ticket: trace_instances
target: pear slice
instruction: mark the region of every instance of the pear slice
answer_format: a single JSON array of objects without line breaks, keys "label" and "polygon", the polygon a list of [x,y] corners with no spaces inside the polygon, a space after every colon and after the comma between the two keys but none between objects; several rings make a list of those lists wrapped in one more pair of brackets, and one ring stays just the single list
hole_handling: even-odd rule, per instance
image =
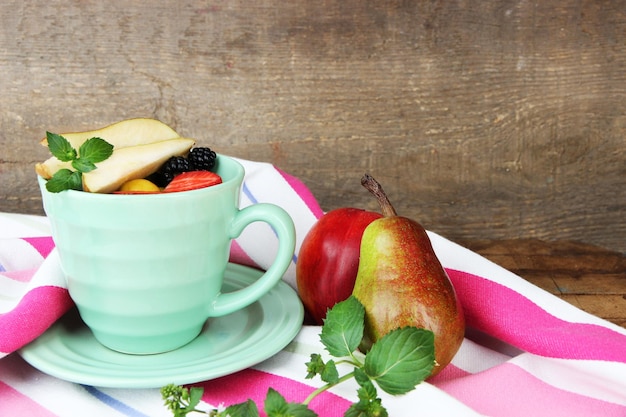
[{"label": "pear slice", "polygon": [[83,191],[98,193],[109,193],[117,190],[125,182],[133,179],[144,178],[153,173],[170,157],[184,155],[196,144],[194,139],[180,138],[165,140],[153,143],[124,147],[115,149],[110,157],[98,164],[96,169],[87,173],[82,173]]},{"label": "pear slice", "polygon": [[[167,125],[155,119],[141,118],[135,118],[118,122],[97,130],[82,132],[73,132],[60,134],[66,138],[76,150],[88,139],[95,137],[101,138],[113,145],[115,149],[157,142],[181,137],[174,130]],[[38,175],[45,179],[49,179],[60,169],[70,169],[72,165],[68,162],[62,162],[53,156],[42,163],[37,163],[35,169]],[[40,143],[47,147],[47,139],[43,138]]]},{"label": "pear slice", "polygon": [[[144,118],[135,118],[121,121],[96,130],[81,132],[76,132],[62,133],[61,135],[65,137],[75,149],[79,148],[85,140],[95,137],[102,138],[114,146],[114,148],[118,148],[156,142],[180,137],[172,128],[160,121],[154,119]],[[40,143],[47,147],[47,138],[43,138]]]}]

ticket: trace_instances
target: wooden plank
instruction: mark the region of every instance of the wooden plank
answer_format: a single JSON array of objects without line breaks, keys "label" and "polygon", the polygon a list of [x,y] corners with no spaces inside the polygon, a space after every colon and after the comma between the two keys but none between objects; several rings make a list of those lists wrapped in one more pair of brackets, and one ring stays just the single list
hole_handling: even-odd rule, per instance
[{"label": "wooden plank", "polygon": [[31,166],[48,155],[34,143],[48,130],[58,132],[96,128],[131,116],[155,117],[223,153],[274,163],[305,181],[326,210],[343,206],[375,208],[373,200],[358,184],[365,170],[381,180],[400,213],[421,220],[428,228],[454,240],[477,239],[537,238],[585,241],[626,253],[626,201],[624,168],[626,159],[626,86],[625,1],[582,2],[571,0],[548,2],[483,1],[479,7],[465,2],[338,1],[277,0],[213,2],[168,0],[160,2],[60,2],[8,0],[2,3],[0,103],[0,211],[42,213]]},{"label": "wooden plank", "polygon": [[626,300],[623,295],[604,295],[600,296],[591,294],[577,294],[575,295],[563,295],[562,298],[567,301],[583,310],[621,326],[626,328],[626,316],[624,312],[626,311]]},{"label": "wooden plank", "polygon": [[520,276],[532,283],[583,310],[626,328],[626,255],[591,245],[567,241],[549,242],[533,240],[513,240],[491,241],[482,240],[463,242],[467,247]]}]

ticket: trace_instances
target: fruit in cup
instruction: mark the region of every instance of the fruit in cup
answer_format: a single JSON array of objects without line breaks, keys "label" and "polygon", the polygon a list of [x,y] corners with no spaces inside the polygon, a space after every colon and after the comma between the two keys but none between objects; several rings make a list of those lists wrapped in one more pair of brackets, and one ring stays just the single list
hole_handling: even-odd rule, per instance
[{"label": "fruit in cup", "polygon": [[191,149],[187,156],[175,156],[170,158],[160,167],[158,171],[147,178],[160,187],[166,187],[172,180],[176,176],[182,173],[192,171],[210,171],[214,168],[217,158],[217,154],[208,147],[196,147]]},{"label": "fruit in cup", "polygon": [[217,154],[208,147],[192,148],[196,140],[181,137],[172,129],[159,121],[151,119],[130,119],[93,131],[70,133],[60,135],[48,132],[42,144],[48,146],[53,156],[42,163],[36,164],[36,172],[43,178],[47,180],[46,187],[49,192],[59,192],[70,189],[98,193],[141,194],[161,192],[160,186],[165,188],[176,177],[183,172],[196,171],[193,175],[185,175],[163,191],[172,192],[201,188],[221,183],[221,177],[210,171],[216,163]]},{"label": "fruit in cup", "polygon": [[123,183],[132,179],[144,178],[153,173],[168,159],[174,155],[182,155],[187,153],[195,143],[194,139],[178,138],[158,142],[115,149],[110,157],[98,164],[97,169],[82,174],[84,191],[100,193],[109,193],[118,190]]},{"label": "fruit in cup", "polygon": [[[165,124],[157,120],[144,118],[136,118],[122,121],[115,123],[100,129],[83,132],[74,132],[62,134],[70,143],[74,148],[78,149],[83,142],[93,137],[98,137],[103,139],[112,144],[115,149],[157,142],[165,140],[173,139],[181,137],[174,130]],[[42,163],[36,164],[36,171],[42,178],[47,179],[51,178],[59,169],[66,168],[70,168],[70,162],[63,162],[52,156]],[[46,147],[48,145],[46,137],[39,142]]]},{"label": "fruit in cup", "polygon": [[371,345],[390,331],[405,326],[413,326],[430,330],[435,334],[435,355],[438,366],[433,369],[433,376],[450,362],[458,350],[464,338],[465,322],[461,306],[446,272],[434,252],[430,241],[423,227],[414,220],[398,216],[381,187],[372,177],[366,174],[361,183],[378,198],[384,217],[372,222],[363,233],[360,249],[360,260],[353,295],[365,306],[365,333],[361,348],[367,351]]},{"label": "fruit in cup", "polygon": [[299,294],[310,319],[317,324],[322,324],[328,309],[332,308],[335,304],[348,298],[352,293],[358,268],[361,237],[366,227],[374,220],[383,217],[379,213],[353,208],[340,208],[328,212],[315,223],[303,240],[296,265],[296,280]]}]

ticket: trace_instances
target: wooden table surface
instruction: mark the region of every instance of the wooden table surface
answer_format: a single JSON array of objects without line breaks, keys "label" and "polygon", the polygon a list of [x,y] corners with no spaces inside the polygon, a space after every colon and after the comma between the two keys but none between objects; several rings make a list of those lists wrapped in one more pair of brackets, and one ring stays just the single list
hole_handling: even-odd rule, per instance
[{"label": "wooden table surface", "polygon": [[472,240],[459,243],[579,308],[621,326],[626,328],[626,255],[587,244],[568,241],[549,242],[532,239],[518,240]]},{"label": "wooden table surface", "polygon": [[376,201],[359,184],[360,177],[367,171],[381,182],[398,212],[453,240],[531,238],[585,241],[626,253],[626,196],[625,189],[626,85],[626,0],[480,1],[480,7],[465,1],[330,0],[134,1],[101,2],[36,0],[0,2],[0,69],[0,211],[40,214],[42,207],[32,165],[49,157],[48,149],[37,144],[47,131],[58,133],[91,130],[131,117],[155,117],[180,133],[225,154],[274,164],[303,181],[327,211],[344,206],[378,210]]}]

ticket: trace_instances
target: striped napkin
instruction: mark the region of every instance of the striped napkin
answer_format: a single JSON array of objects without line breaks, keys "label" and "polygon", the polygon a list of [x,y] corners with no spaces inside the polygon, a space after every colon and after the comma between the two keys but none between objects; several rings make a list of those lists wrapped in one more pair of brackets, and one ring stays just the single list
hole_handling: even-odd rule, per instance
[{"label": "striped napkin", "polygon": [[[465,310],[468,329],[463,345],[451,364],[438,375],[406,395],[394,397],[378,392],[391,416],[551,416],[626,416],[626,330],[578,309],[480,256],[434,233],[428,232],[436,253],[449,274]],[[167,416],[172,415],[164,408],[158,389],[127,389],[86,386],[60,380],[34,369],[15,352],[43,332],[72,306],[63,281],[46,269],[44,260],[54,248],[45,217],[0,213],[0,388],[0,416]],[[252,399],[260,405],[269,387],[275,388],[290,401],[301,401],[322,384],[318,379],[307,380],[305,365],[311,353],[323,353],[319,338],[320,326],[305,326],[290,344],[273,357],[252,367],[221,378],[196,383],[205,389],[200,407],[206,410]],[[297,249],[309,229],[323,213],[313,196],[300,181],[269,164],[240,160],[247,171],[241,195],[241,207],[262,201],[278,204],[290,213],[296,225]],[[268,254],[276,244],[271,228],[259,223],[255,228],[248,228],[232,246],[230,261],[263,268],[273,261]],[[356,398],[356,385],[348,381],[316,398],[310,405],[321,417],[341,416]],[[295,257],[284,279],[295,289],[295,262]]]}]

